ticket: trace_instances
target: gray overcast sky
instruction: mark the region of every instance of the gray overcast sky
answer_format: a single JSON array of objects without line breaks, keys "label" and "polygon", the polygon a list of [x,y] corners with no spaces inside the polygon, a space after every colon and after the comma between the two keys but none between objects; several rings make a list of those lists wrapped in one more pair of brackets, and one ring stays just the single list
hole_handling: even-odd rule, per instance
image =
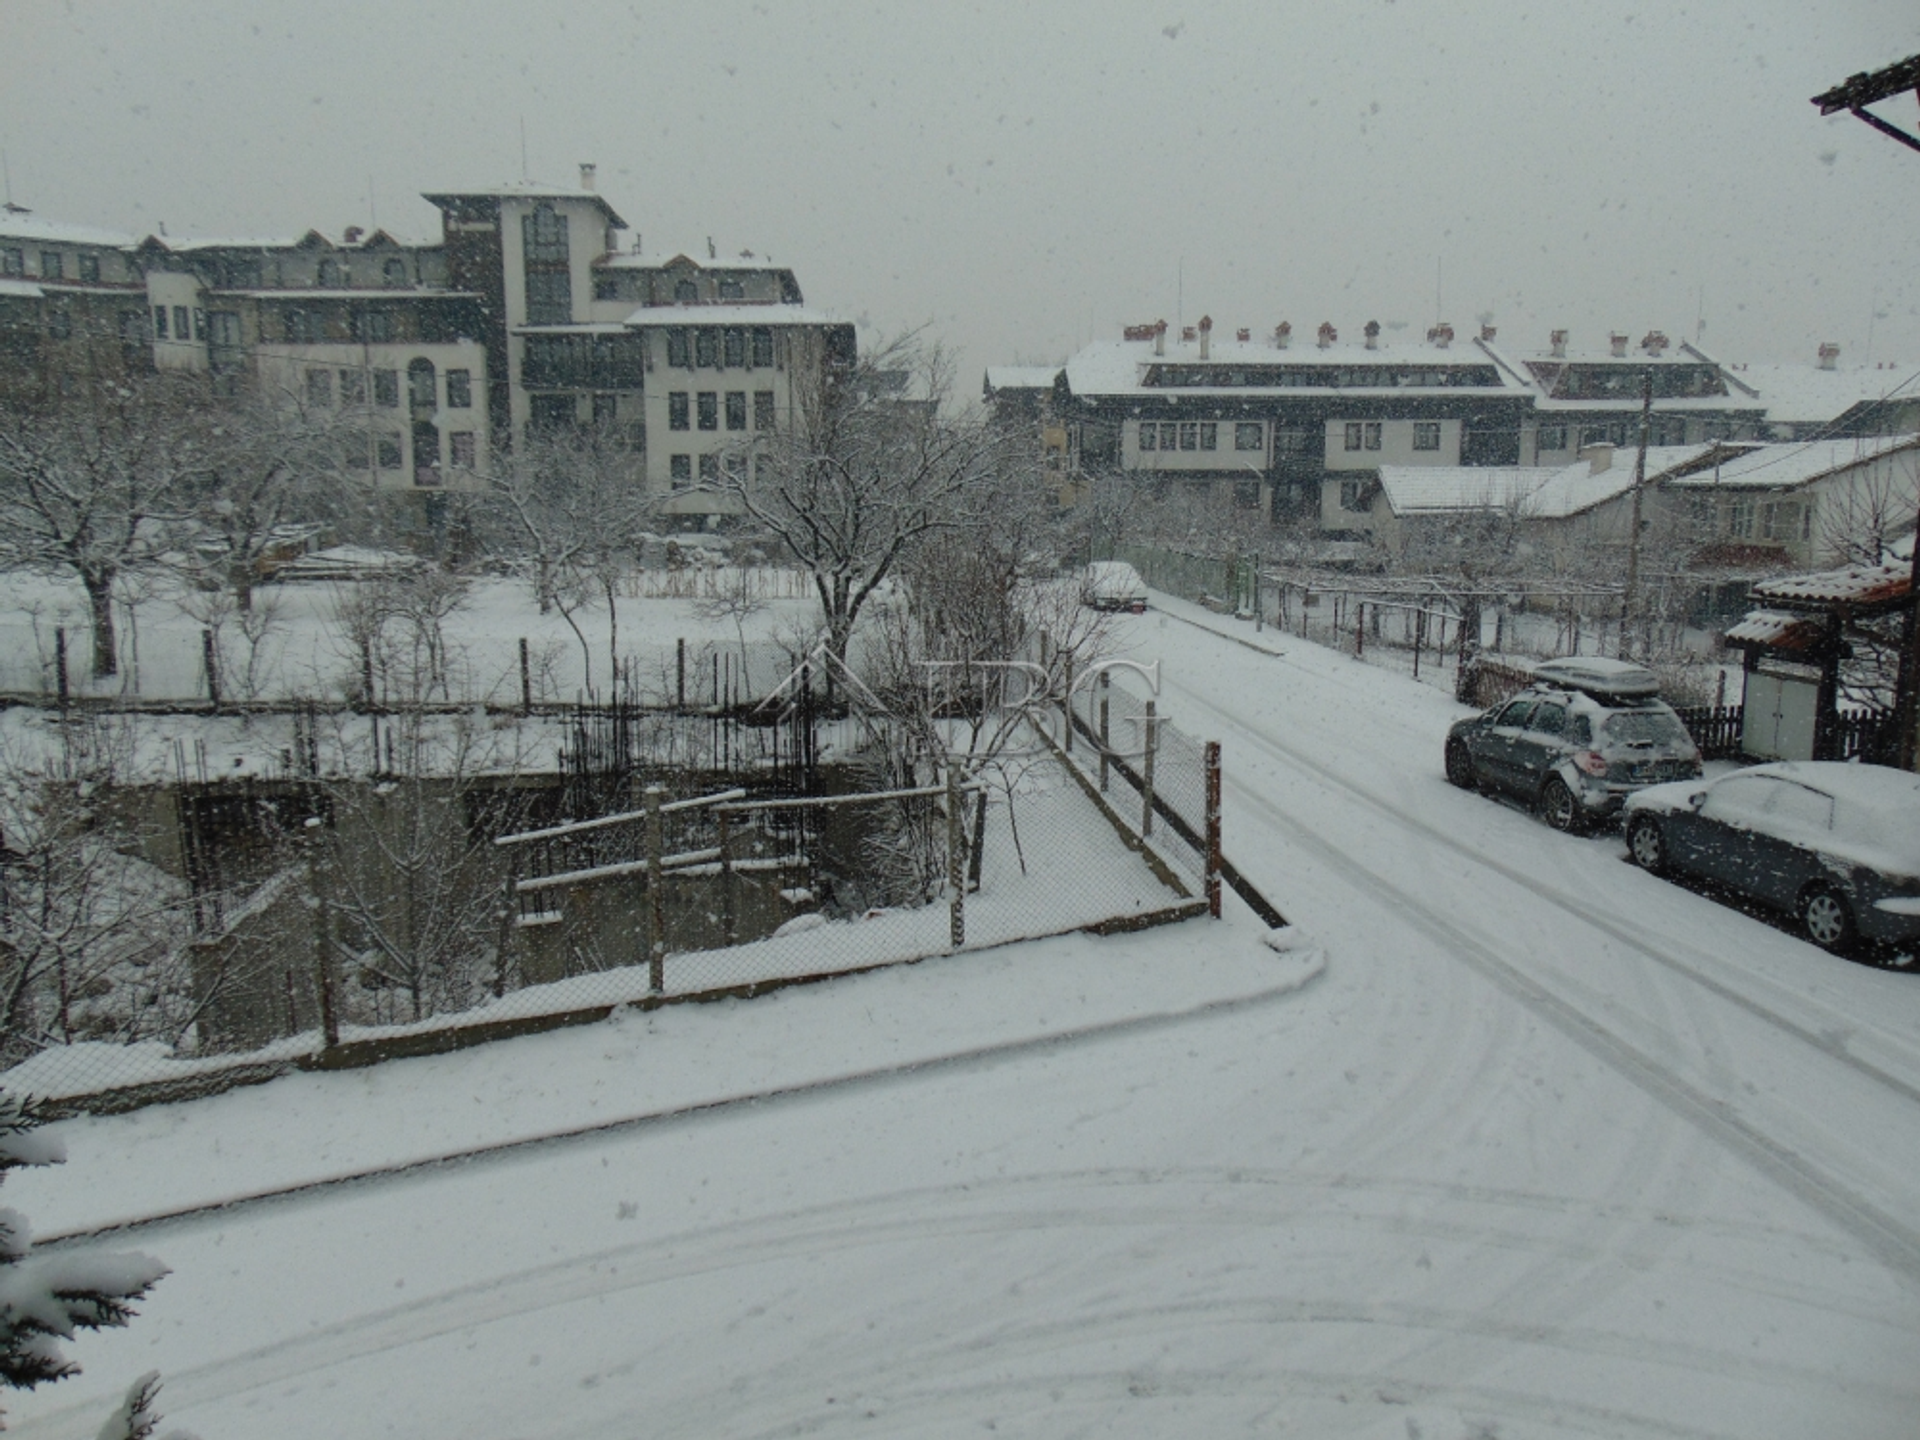
[{"label": "gray overcast sky", "polygon": [[[809,302],[889,331],[924,322],[959,353],[968,386],[987,362],[1055,360],[1128,322],[1211,313],[1220,327],[1426,325],[1441,311],[1462,330],[1484,315],[1529,348],[1559,325],[1596,347],[1610,328],[1692,337],[1704,297],[1707,345],[1728,360],[1812,359],[1817,342],[1920,370],[1920,156],[1848,116],[1822,120],[1807,98],[1846,76],[1920,52],[1920,10],[1912,0],[1570,3],[1565,0],[1319,0],[1315,3],[920,3],[445,4],[432,0],[200,0],[155,4],[0,0],[0,118],[14,199],[51,218],[174,235],[277,234],[378,222],[413,238],[438,234],[420,191],[519,178],[532,178],[571,183],[581,160],[599,164],[599,189],[655,245],[766,252],[796,268]],[[1920,127],[1920,107],[1908,97],[1880,108],[1907,128]]]}]

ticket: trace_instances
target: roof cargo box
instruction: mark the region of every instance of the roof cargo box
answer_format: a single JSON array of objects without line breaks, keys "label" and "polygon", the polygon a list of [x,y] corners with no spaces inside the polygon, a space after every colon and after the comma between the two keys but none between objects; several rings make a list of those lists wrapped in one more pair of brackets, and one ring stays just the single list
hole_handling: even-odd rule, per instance
[{"label": "roof cargo box", "polygon": [[1646,667],[1625,661],[1600,657],[1566,657],[1540,662],[1534,666],[1533,674],[1538,681],[1602,696],[1627,697],[1649,697],[1658,695],[1659,678]]}]

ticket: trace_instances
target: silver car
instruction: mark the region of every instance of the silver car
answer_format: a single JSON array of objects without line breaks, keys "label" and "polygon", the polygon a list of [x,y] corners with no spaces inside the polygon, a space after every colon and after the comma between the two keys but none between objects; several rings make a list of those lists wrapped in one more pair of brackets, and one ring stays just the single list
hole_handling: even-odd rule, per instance
[{"label": "silver car", "polygon": [[1619,813],[1629,795],[1650,785],[1698,777],[1703,773],[1699,751],[1675,712],[1656,696],[1657,679],[1645,668],[1616,661],[1584,659],[1537,665],[1535,683],[1481,715],[1457,722],[1449,731],[1445,749],[1446,777],[1457,786],[1500,789],[1537,806],[1544,820],[1555,829],[1574,833]]},{"label": "silver car", "polygon": [[1715,882],[1799,919],[1809,939],[1826,949],[1844,952],[1858,938],[1909,949],[1920,943],[1920,776],[1880,766],[1837,762],[1781,762],[1741,770],[1707,782],[1651,787],[1627,801],[1626,833],[1630,857],[1651,873],[1682,873]]}]

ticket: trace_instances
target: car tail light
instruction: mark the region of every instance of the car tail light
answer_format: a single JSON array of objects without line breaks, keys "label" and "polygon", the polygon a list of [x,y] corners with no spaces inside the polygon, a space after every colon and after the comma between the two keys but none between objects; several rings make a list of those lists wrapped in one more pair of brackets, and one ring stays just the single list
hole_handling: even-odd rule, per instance
[{"label": "car tail light", "polygon": [[1594,750],[1583,750],[1575,753],[1572,759],[1577,768],[1587,775],[1597,778],[1603,778],[1608,774],[1608,762]]}]

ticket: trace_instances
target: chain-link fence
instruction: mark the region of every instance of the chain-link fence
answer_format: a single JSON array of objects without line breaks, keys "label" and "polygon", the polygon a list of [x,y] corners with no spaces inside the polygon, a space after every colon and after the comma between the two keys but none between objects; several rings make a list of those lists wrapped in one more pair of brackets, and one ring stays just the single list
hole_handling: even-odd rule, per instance
[{"label": "chain-link fence", "polygon": [[[299,776],[222,791],[217,779],[85,799],[96,818],[105,806],[161,814],[141,863],[50,834],[32,866],[7,865],[0,975],[19,997],[0,1084],[78,1109],[118,1107],[307,1066],[354,1064],[594,1019],[619,1006],[728,995],[1078,929],[1127,928],[1196,911],[1200,887],[1146,858],[1054,744],[1036,735],[938,783],[881,788],[855,755],[811,759],[811,794],[778,793],[763,775],[715,788],[711,772],[636,774],[620,810],[533,824],[565,807],[565,774]],[[1161,734],[1168,791],[1188,811],[1195,782],[1184,749]]]}]

